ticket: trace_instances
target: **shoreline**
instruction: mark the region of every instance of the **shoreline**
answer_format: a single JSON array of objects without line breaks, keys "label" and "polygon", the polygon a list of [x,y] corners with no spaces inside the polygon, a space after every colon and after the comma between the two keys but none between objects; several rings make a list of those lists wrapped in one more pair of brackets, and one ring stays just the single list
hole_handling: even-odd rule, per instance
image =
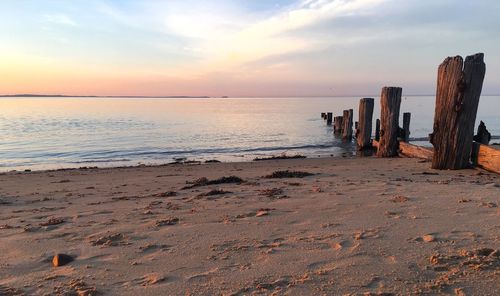
[{"label": "shoreline", "polygon": [[[333,158],[329,157],[232,163],[212,163],[196,165],[174,165],[25,172],[0,174],[0,235],[0,292],[35,294],[80,293],[84,295],[138,295],[198,295],[202,294],[229,295],[319,295],[392,295],[407,294],[494,295],[500,288],[500,176],[480,169],[453,171],[431,171],[429,162],[407,158]],[[62,267],[52,267],[51,259],[57,253],[70,255],[75,260]],[[301,178],[269,178],[287,176],[282,171],[312,173]]]},{"label": "shoreline", "polygon": [[[246,161],[222,161],[215,158],[214,159],[200,160],[191,160],[187,159],[181,162],[156,163],[112,166],[92,166],[70,167],[66,167],[50,169],[32,169],[28,168],[23,170],[16,170],[0,171],[0,175],[11,174],[34,173],[52,172],[61,171],[91,170],[118,169],[153,167],[161,167],[183,165],[200,165],[220,163],[229,164],[236,164],[251,163],[265,161],[300,160],[307,159],[307,160],[316,159],[353,159],[376,158],[374,155],[360,156],[356,154],[360,151],[353,151],[351,155],[347,150],[339,155],[332,155],[328,156],[324,155],[319,155],[316,157],[308,155],[296,154],[287,155],[288,158],[284,159],[280,159],[275,155],[264,155],[263,158],[259,157]],[[500,150],[500,143],[491,143],[489,146]],[[409,158],[401,155],[393,158]],[[473,169],[483,169],[475,167]],[[301,156],[298,159],[297,156]],[[272,158],[276,157],[276,159]]]},{"label": "shoreline", "polygon": [[[335,158],[339,159],[348,158],[356,158],[359,156],[353,155],[347,155],[347,152],[344,152],[345,156],[344,155],[332,156],[324,156],[324,155],[316,157],[307,156],[299,158],[295,158],[291,157],[286,159],[262,159],[256,160],[254,159],[246,161],[221,161],[216,159],[202,160],[188,160],[181,162],[173,162],[153,164],[139,164],[127,166],[100,166],[92,166],[70,167],[51,169],[32,169],[18,170],[0,171],[0,175],[10,174],[37,173],[50,172],[83,170],[126,169],[128,168],[161,167],[183,165],[194,165],[217,164],[215,163],[224,164],[236,164],[251,163],[265,161],[293,160],[304,159],[326,159]],[[275,156],[269,156],[272,157],[277,157]]]}]

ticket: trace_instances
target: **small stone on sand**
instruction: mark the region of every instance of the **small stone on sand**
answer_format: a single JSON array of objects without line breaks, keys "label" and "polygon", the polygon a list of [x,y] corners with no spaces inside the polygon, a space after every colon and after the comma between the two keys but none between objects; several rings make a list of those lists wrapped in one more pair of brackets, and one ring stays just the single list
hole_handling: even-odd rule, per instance
[{"label": "small stone on sand", "polygon": [[436,237],[434,235],[428,234],[426,235],[425,235],[422,237],[423,241],[428,242],[432,242],[436,241]]},{"label": "small stone on sand", "polygon": [[258,217],[269,215],[269,212],[266,210],[259,210],[256,214],[255,216]]},{"label": "small stone on sand", "polygon": [[72,256],[64,254],[58,254],[53,257],[52,262],[54,267],[58,267],[63,266],[75,260],[74,259]]}]

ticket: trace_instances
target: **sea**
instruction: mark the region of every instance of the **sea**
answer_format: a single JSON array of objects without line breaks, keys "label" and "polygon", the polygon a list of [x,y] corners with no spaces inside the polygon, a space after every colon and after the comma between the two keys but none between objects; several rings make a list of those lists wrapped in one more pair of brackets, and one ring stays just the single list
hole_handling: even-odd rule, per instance
[{"label": "sea", "polygon": [[[360,97],[303,97],[281,98],[120,98],[22,97],[0,98],[0,171],[25,170],[38,170],[85,167],[109,167],[165,164],[175,162],[207,161],[214,160],[228,162],[251,161],[256,158],[284,155],[303,155],[309,157],[339,157],[356,154],[354,144],[344,142],[333,135],[333,129],[320,116],[321,112],[333,112],[333,116],[340,116],[345,109],[353,109],[356,121]],[[401,107],[401,123],[403,112],[411,112],[411,141],[420,145],[430,146],[426,138],[432,132],[435,101],[435,96],[403,96]],[[500,137],[500,96],[483,96],[480,100],[476,128],[480,120],[484,121],[494,140]],[[380,115],[380,99],[375,97],[374,122]]]}]

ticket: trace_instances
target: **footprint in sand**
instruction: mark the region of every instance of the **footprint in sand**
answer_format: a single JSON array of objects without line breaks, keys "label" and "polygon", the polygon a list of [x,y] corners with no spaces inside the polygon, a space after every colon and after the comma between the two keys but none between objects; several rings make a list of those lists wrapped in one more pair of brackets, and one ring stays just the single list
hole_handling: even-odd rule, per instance
[{"label": "footprint in sand", "polygon": [[159,245],[157,244],[147,244],[149,245],[141,246],[139,249],[141,253],[150,253],[156,251],[168,251],[171,247],[171,246],[163,244]]},{"label": "footprint in sand", "polygon": [[0,295],[9,296],[16,296],[25,295],[22,292],[14,288],[9,287],[1,285],[0,286]]},{"label": "footprint in sand", "polygon": [[390,200],[390,201],[394,203],[404,203],[409,201],[410,199],[408,197],[404,196],[396,196],[394,197]]},{"label": "footprint in sand", "polygon": [[127,245],[131,243],[126,241],[126,238],[124,234],[120,233],[115,233],[113,234],[109,234],[96,238],[97,235],[93,235],[88,237],[87,240],[94,246],[108,246],[106,247],[113,246]]},{"label": "footprint in sand", "polygon": [[158,220],[155,222],[155,226],[159,228],[160,227],[167,226],[171,226],[175,225],[179,223],[180,219],[176,217],[172,217],[174,218],[162,219],[163,220]]},{"label": "footprint in sand", "polygon": [[219,271],[219,268],[214,268],[212,269],[202,273],[192,275],[192,276],[187,277],[187,281],[203,280],[204,279],[211,276]]},{"label": "footprint in sand", "polygon": [[125,286],[143,286],[143,287],[155,285],[165,283],[168,279],[167,277],[158,273],[151,273],[145,275],[141,277],[128,282],[123,282],[119,283]]},{"label": "footprint in sand", "polygon": [[449,234],[445,234],[441,236],[443,241],[447,241],[455,243],[458,243],[467,241],[471,241],[475,242],[482,236],[470,231],[452,230]]},{"label": "footprint in sand", "polygon": [[370,229],[366,230],[363,230],[357,231],[354,235],[355,240],[360,240],[370,238],[380,238],[380,231],[376,229]]}]

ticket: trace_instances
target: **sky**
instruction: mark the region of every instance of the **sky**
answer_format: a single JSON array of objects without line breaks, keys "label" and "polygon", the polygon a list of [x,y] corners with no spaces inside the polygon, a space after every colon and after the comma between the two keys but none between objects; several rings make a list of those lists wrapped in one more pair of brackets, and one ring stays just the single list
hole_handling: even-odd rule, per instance
[{"label": "sky", "polygon": [[500,94],[500,1],[492,0],[205,0],[1,0],[0,8],[0,94],[30,93],[79,95],[216,96],[315,96],[378,95],[383,86],[401,86],[405,94],[434,94],[436,85],[437,67],[448,56],[484,53],[487,71],[482,94]]}]

